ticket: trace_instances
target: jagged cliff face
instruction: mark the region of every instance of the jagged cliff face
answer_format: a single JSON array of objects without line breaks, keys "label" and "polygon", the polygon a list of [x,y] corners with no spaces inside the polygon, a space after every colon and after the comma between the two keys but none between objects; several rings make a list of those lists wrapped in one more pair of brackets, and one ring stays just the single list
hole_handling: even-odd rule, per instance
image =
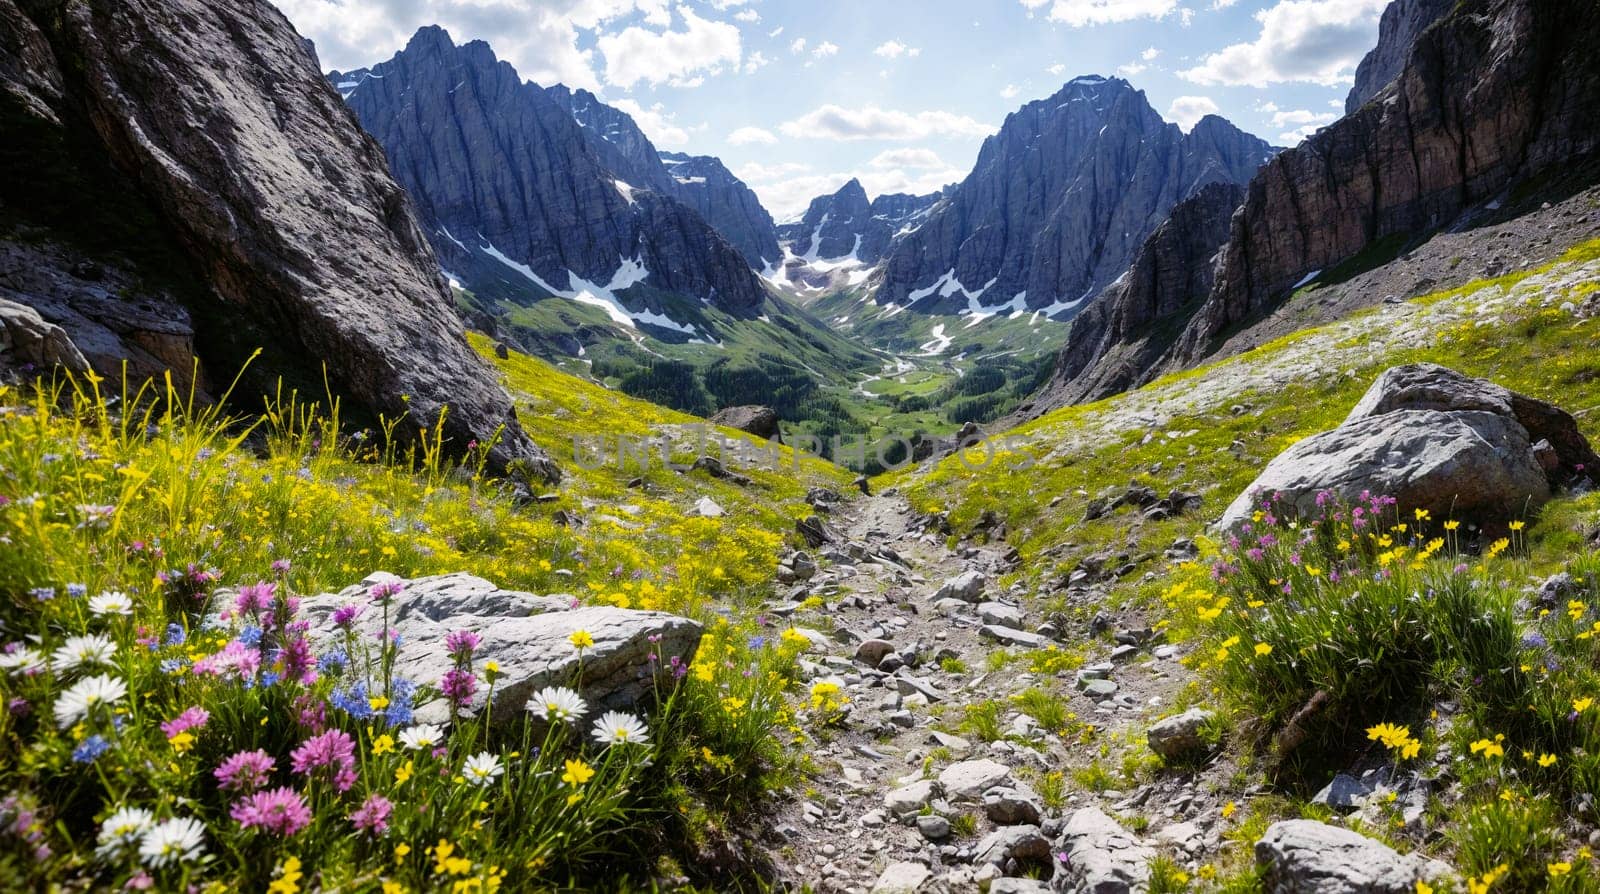
[{"label": "jagged cliff face", "polygon": [[941,197],[940,192],[919,196],[907,194],[884,194],[869,202],[864,187],[853,177],[835,193],[813,199],[801,220],[780,228],[780,234],[794,255],[812,262],[852,259],[869,266],[881,261],[895,240],[916,229]]},{"label": "jagged cliff face", "polygon": [[778,261],[782,255],[774,222],[753,191],[714,157],[662,152],[659,157],[670,175],[677,198],[692,207],[743,255],[753,269],[764,269]]},{"label": "jagged cliff face", "polygon": [[[8,172],[35,171],[64,204],[115,204],[140,220],[139,249],[129,240],[102,254],[96,233],[70,230],[71,221],[46,221],[11,203],[5,208],[5,289],[10,301],[38,305],[39,313],[113,363],[119,350],[138,363],[173,366],[186,375],[191,351],[225,381],[256,346],[266,348],[247,382],[268,389],[277,375],[320,397],[324,373],[351,415],[402,417],[427,425],[448,405],[447,432],[458,447],[506,426],[497,460],[526,458],[554,470],[517,427],[511,403],[486,364],[469,349],[434,257],[401,188],[390,178],[379,146],[362,132],[321,74],[307,46],[275,7],[263,0],[124,0],[108,3],[36,4],[0,0],[0,77],[6,97]],[[116,284],[146,280],[172,283],[170,290],[119,310]],[[193,325],[171,313],[179,304],[194,315]],[[107,193],[71,194],[110,183]]]},{"label": "jagged cliff face", "polygon": [[[634,182],[612,167],[648,172],[648,140],[630,138],[598,109],[588,108],[589,129],[539,86],[525,82],[482,41],[456,47],[442,28],[422,28],[395,58],[362,72],[332,76],[364,127],[383,145],[396,177],[414,197],[443,266],[466,288],[482,293],[515,283],[529,299],[558,295],[606,301],[613,316],[645,325],[678,326],[661,313],[657,292],[684,296],[738,315],[758,314],[765,295],[746,260],[690,207],[657,190],[653,182]],[[604,158],[594,148],[599,142],[615,149]],[[642,284],[645,289],[618,294]]]},{"label": "jagged cliff face", "polygon": [[1207,297],[1213,285],[1219,249],[1228,241],[1233,214],[1244,199],[1244,187],[1230,183],[1211,183],[1173,208],[1170,216],[1143,245],[1130,269],[1092,302],[1075,318],[1051,379],[1032,402],[1030,416],[1071,404],[1100,398],[1144,384],[1196,306]]},{"label": "jagged cliff face", "polygon": [[1410,51],[1423,31],[1455,6],[1455,0],[1394,0],[1385,10],[1381,18],[1379,44],[1363,58],[1355,73],[1355,83],[1346,100],[1346,114],[1353,113],[1399,76],[1403,70]]},{"label": "jagged cliff face", "polygon": [[1063,318],[1126,270],[1140,244],[1166,217],[1170,208],[1211,182],[1245,183],[1272,153],[1270,146],[1214,116],[1202,120],[1189,135],[1162,120],[1140,92],[1121,80],[1087,77],[1072,81],[1053,97],[1028,104],[1008,117],[999,132],[985,142],[973,172],[916,232],[902,239],[890,253],[877,301],[947,314],[972,306],[1046,309]]},{"label": "jagged cliff face", "polygon": [[1447,225],[1467,209],[1501,196],[1517,183],[1565,169],[1600,152],[1600,53],[1600,18],[1588,0],[1461,0],[1446,17],[1420,35],[1399,77],[1350,115],[1271,161],[1252,182],[1225,249],[1215,288],[1180,337],[1167,363],[1181,366],[1208,356],[1227,331],[1271,309],[1311,275],[1351,258],[1382,239],[1416,235]]}]

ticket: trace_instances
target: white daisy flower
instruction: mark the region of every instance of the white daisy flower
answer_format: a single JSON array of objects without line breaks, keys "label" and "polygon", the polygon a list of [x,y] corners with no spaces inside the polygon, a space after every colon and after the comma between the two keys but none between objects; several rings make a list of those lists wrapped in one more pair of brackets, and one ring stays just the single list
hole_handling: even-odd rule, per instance
[{"label": "white daisy flower", "polygon": [[54,707],[55,718],[62,729],[67,729],[89,716],[94,709],[100,706],[111,706],[127,695],[126,683],[118,678],[103,674],[83,679],[75,683],[58,697]]},{"label": "white daisy flower", "polygon": [[50,665],[58,673],[68,673],[81,667],[110,664],[118,646],[108,637],[98,634],[68,637],[63,644],[53,652]]},{"label": "white daisy flower", "polygon": [[487,752],[480,752],[466,759],[461,772],[468,782],[477,786],[487,786],[496,781],[504,772],[504,767],[498,757]]},{"label": "white daisy flower", "polygon": [[0,653],[0,670],[16,673],[26,673],[33,670],[42,669],[45,665],[45,660],[42,654],[38,650],[30,648],[23,648],[16,651],[7,653]]},{"label": "white daisy flower", "polygon": [[141,860],[146,867],[159,868],[196,859],[204,853],[204,825],[192,817],[170,819],[150,827],[143,833],[139,851]]},{"label": "white daisy flower", "polygon": [[127,594],[120,591],[106,591],[90,598],[88,603],[90,611],[96,616],[115,615],[131,615],[133,608],[133,604],[131,599]]},{"label": "white daisy flower", "polygon": [[533,715],[551,723],[574,722],[588,711],[588,706],[578,693],[566,687],[548,687],[535,693],[527,704],[527,708]]},{"label": "white daisy flower", "polygon": [[611,711],[603,715],[593,726],[593,738],[604,744],[646,744],[649,740],[648,730],[644,722],[634,715],[621,712]]},{"label": "white daisy flower", "polygon": [[399,735],[399,740],[402,746],[408,749],[417,751],[430,750],[444,743],[445,733],[442,727],[432,724],[423,724],[403,730]]},{"label": "white daisy flower", "polygon": [[144,833],[155,824],[155,818],[152,812],[144,808],[124,807],[113,813],[102,822],[98,836],[97,854],[103,857],[111,856],[130,846],[137,845]]}]

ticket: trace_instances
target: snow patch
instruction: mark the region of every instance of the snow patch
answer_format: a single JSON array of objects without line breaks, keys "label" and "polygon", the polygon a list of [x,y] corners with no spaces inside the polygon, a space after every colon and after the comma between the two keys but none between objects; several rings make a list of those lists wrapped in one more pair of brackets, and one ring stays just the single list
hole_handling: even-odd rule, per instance
[{"label": "snow patch", "polygon": [[600,308],[616,323],[630,329],[637,329],[640,324],[681,332],[697,340],[707,341],[693,325],[680,323],[659,312],[647,309],[636,311],[628,309],[615,293],[626,289],[644,280],[650,273],[640,258],[619,258],[619,266],[606,285],[602,286],[588,281],[568,270],[569,289],[556,289],[525,265],[511,259],[491,244],[486,243],[483,247],[484,252],[524,276],[542,289],[553,295]]},{"label": "snow patch", "polygon": [[1308,284],[1314,280],[1323,272],[1319,269],[1311,272],[1294,285],[1291,289],[1298,289]]},{"label": "snow patch", "polygon": [[636,204],[633,194],[636,188],[622,180],[618,179],[612,181],[614,186],[630,206]]},{"label": "snow patch", "polygon": [[953,343],[953,338],[945,335],[945,325],[941,323],[934,326],[931,331],[932,340],[920,346],[922,356],[936,356],[943,353]]}]

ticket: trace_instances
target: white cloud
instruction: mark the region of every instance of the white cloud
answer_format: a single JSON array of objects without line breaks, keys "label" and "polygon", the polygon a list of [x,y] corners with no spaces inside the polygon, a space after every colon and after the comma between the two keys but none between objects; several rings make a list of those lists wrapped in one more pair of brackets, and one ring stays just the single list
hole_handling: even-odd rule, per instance
[{"label": "white cloud", "polygon": [[273,0],[301,34],[314,40],[324,68],[347,70],[379,63],[404,46],[419,27],[432,24],[443,26],[458,45],[478,38],[490,41],[498,57],[512,63],[522,78],[546,85],[558,83],[595,90],[602,86],[595,70],[595,53],[578,47],[579,32],[601,29],[639,12],[645,22],[661,28],[670,25],[669,0],[541,0],[536,5],[525,0]]},{"label": "white cloud", "polygon": [[696,72],[715,71],[725,64],[737,67],[741,56],[741,41],[739,29],[731,24],[703,19],[687,7],[679,6],[676,11],[683,21],[683,30],[659,32],[636,26],[599,37],[596,43],[605,60],[605,79],[608,84],[628,90],[641,81],[653,86],[664,82],[679,86],[691,86]]},{"label": "white cloud", "polygon": [[1131,21],[1144,18],[1161,19],[1173,13],[1178,7],[1177,0],[1019,0],[1030,12],[1048,6],[1047,16],[1052,21],[1061,22],[1073,27],[1082,27]]},{"label": "white cloud", "polygon": [[908,112],[883,109],[875,105],[847,108],[832,104],[826,104],[793,120],[782,123],[779,129],[788,136],[846,141],[875,139],[888,140],[919,140],[934,136],[981,137],[993,133],[995,129],[969,117],[941,111]]},{"label": "white cloud", "polygon": [[1219,10],[1228,8],[1236,4],[1239,0],[1212,0],[1210,8],[1213,10]]},{"label": "white cloud", "polygon": [[822,58],[836,55],[839,51],[839,47],[831,42],[825,40],[816,46],[812,51],[813,58]]},{"label": "white cloud", "polygon": [[1139,74],[1147,70],[1147,66],[1141,63],[1128,63],[1117,67],[1117,73],[1126,78],[1130,78]]},{"label": "white cloud", "polygon": [[930,149],[909,147],[886,150],[879,153],[867,163],[871,167],[880,169],[897,168],[928,169],[945,169],[950,167],[937,153]]},{"label": "white cloud", "polygon": [[1007,99],[1015,98],[1021,90],[1013,84],[1007,84],[1000,92],[1000,97]]},{"label": "white cloud", "polygon": [[912,58],[919,56],[921,52],[920,48],[910,47],[898,40],[892,39],[874,48],[873,54],[890,59],[896,59],[903,55]]},{"label": "white cloud", "polygon": [[736,20],[752,24],[760,22],[761,18],[759,14],[754,10],[747,9],[737,13],[732,17]]},{"label": "white cloud", "polygon": [[1174,100],[1166,114],[1167,119],[1179,125],[1183,130],[1188,131],[1202,118],[1209,114],[1215,114],[1220,111],[1218,105],[1208,97],[1200,96],[1181,96]]},{"label": "white cloud", "polygon": [[1056,63],[1047,68],[1046,72],[1057,77],[1061,76],[1066,70],[1064,64]]},{"label": "white cloud", "polygon": [[757,50],[748,55],[742,68],[745,73],[752,73],[771,63],[771,60],[761,51]]},{"label": "white cloud", "polygon": [[1279,134],[1279,140],[1288,145],[1294,145],[1340,117],[1336,112],[1314,112],[1302,109],[1290,110],[1280,110],[1274,105],[1272,109],[1272,126],[1280,128],[1292,128]]},{"label": "white cloud", "polygon": [[685,129],[673,123],[674,115],[666,112],[662,103],[657,102],[646,109],[633,99],[623,98],[610,101],[608,104],[631,116],[653,143],[660,147],[674,148],[689,145],[689,134]]},{"label": "white cloud", "polygon": [[778,27],[766,33],[768,38],[776,38],[782,34],[784,30],[784,26],[778,26]]},{"label": "white cloud", "polygon": [[796,54],[802,53],[806,50],[807,44],[807,40],[803,37],[799,38],[795,38],[791,43],[789,48],[791,53]]},{"label": "white cloud", "polygon": [[1147,62],[1152,61],[1161,55],[1161,51],[1157,48],[1152,46],[1141,52],[1141,59]]},{"label": "white cloud", "polygon": [[1281,0],[1277,4],[1254,14],[1262,29],[1254,41],[1232,45],[1205,57],[1199,65],[1180,73],[1185,78],[1199,84],[1262,87],[1276,83],[1298,81],[1333,87],[1350,84],[1356,64],[1376,42],[1379,17],[1389,0]]},{"label": "white cloud", "polygon": [[735,145],[762,144],[774,144],[778,142],[778,138],[769,131],[762,128],[751,126],[744,126],[736,129],[726,138],[728,142]]}]

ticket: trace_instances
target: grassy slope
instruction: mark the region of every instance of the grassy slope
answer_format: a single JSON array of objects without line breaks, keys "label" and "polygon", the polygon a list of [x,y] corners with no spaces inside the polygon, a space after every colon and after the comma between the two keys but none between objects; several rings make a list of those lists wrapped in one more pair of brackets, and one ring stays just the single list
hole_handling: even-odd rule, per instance
[{"label": "grassy slope", "polygon": [[[1600,495],[1558,499],[1506,548],[1477,543],[1463,565],[1429,541],[1436,534],[1458,543],[1437,521],[1381,531],[1358,532],[1330,523],[1327,539],[1293,557],[1281,546],[1258,561],[1208,541],[1204,528],[1274,455],[1300,438],[1336,426],[1380,371],[1399,362],[1435,361],[1556,403],[1574,413],[1592,440],[1600,435],[1600,319],[1579,320],[1567,309],[1600,291],[1600,241],[1579,245],[1552,265],[1373,310],[1349,321],[1295,334],[1241,356],[1168,377],[1134,393],[1052,413],[1012,433],[992,464],[974,469],[953,459],[878,482],[900,485],[921,511],[947,511],[958,534],[990,511],[1004,519],[1024,559],[1017,575],[1043,609],[1074,613],[1073,630],[1101,606],[1073,604],[1063,595],[1065,576],[1088,554],[1127,552],[1136,566],[1109,597],[1192,648],[1186,663],[1198,680],[1185,701],[1208,700],[1230,719],[1224,766],[1241,766],[1240,776],[1207,781],[1247,806],[1225,829],[1235,846],[1220,883],[1228,890],[1254,891],[1249,847],[1273,818],[1328,815],[1301,801],[1333,771],[1372,757],[1366,724],[1408,724],[1425,757],[1415,767],[1431,777],[1431,755],[1455,755],[1457,769],[1446,773],[1447,798],[1429,804],[1440,839],[1382,827],[1364,829],[1404,850],[1420,848],[1444,857],[1495,890],[1589,891],[1597,882],[1581,825],[1563,819],[1572,798],[1600,791],[1600,729],[1584,711],[1600,686],[1589,624],[1600,595],[1600,559],[1583,546],[1600,510]],[[1204,511],[1169,521],[1144,522],[1126,508],[1098,521],[1083,520],[1088,501],[1133,482],[1204,494]],[[1305,775],[1276,779],[1271,733],[1319,689],[1333,698],[1311,742],[1285,766]],[[1565,567],[1579,583],[1564,611],[1528,614],[1518,603],[1524,588]],[[1157,557],[1178,537],[1199,537],[1206,559],[1230,563],[1218,578],[1206,564],[1168,565]],[[1163,870],[1163,890],[1184,890],[1191,883]],[[1245,796],[1259,783],[1291,797]],[[1136,765],[1144,752],[1136,742],[1126,752]],[[1284,603],[1279,584],[1303,595]],[[1329,579],[1329,568],[1344,568],[1344,580]]]},{"label": "grassy slope", "polygon": [[[71,879],[119,886],[134,872],[131,861],[90,862],[97,823],[119,804],[203,820],[208,858],[157,872],[157,887],[181,887],[181,879],[256,884],[295,865],[307,884],[371,891],[390,880],[417,891],[445,884],[434,842],[451,841],[465,878],[525,890],[581,881],[600,888],[654,859],[671,876],[673,858],[726,850],[731,818],[789,771],[780,740],[797,735],[791,707],[797,646],[765,628],[752,609],[769,595],[776,558],[792,542],[808,485],[840,485],[843,473],[812,460],[778,472],[747,469],[749,487],[666,469],[579,468],[570,461],[573,435],[681,433],[698,420],[618,395],[515,353],[499,363],[533,438],[563,460],[569,473],[554,501],[519,506],[500,486],[425,451],[407,456],[381,448],[381,433],[351,439],[321,412],[285,401],[269,405],[246,446],[240,427],[202,413],[130,413],[86,383],[65,392],[65,405],[0,386],[0,618],[13,649],[31,640],[49,653],[68,635],[104,631],[119,647],[104,671],[129,683],[121,727],[89,722],[58,730],[50,715],[73,675],[0,673],[0,696],[18,700],[0,718],[0,791],[41,823],[26,830],[51,851],[43,858],[9,847],[0,856],[0,887],[24,891]],[[487,744],[510,765],[502,782],[473,797],[422,761],[415,781],[394,783],[410,753],[383,746],[384,730],[327,706],[327,718],[355,737],[361,778],[350,794],[308,789],[314,821],[295,836],[263,837],[239,828],[210,772],[233,749],[265,748],[282,771],[272,783],[300,787],[287,752],[305,735],[298,698],[320,705],[340,683],[329,673],[312,685],[249,685],[167,669],[208,656],[237,632],[201,630],[203,602],[182,593],[185,568],[214,569],[229,588],[273,578],[276,559],[293,563],[281,583],[304,595],[340,588],[379,568],[408,577],[465,570],[514,589],[575,594],[586,602],[677,611],[703,620],[709,629],[677,701],[652,713],[653,765],[616,762],[575,740],[534,757],[525,743],[478,740],[470,722],[450,741],[449,766]],[[345,817],[368,792],[392,798],[391,833],[377,846],[352,837]],[[93,594],[120,589],[133,599],[132,617],[92,617],[69,584]],[[192,706],[205,707],[212,719],[180,749],[157,725]],[[581,801],[570,802],[560,760],[570,757],[601,768]],[[188,631],[188,643],[147,646],[134,637],[175,625]],[[688,508],[705,496],[729,510],[723,518],[695,518]],[[79,753],[93,732],[110,743],[103,752]],[[576,528],[557,523],[563,509],[585,520]]]}]

